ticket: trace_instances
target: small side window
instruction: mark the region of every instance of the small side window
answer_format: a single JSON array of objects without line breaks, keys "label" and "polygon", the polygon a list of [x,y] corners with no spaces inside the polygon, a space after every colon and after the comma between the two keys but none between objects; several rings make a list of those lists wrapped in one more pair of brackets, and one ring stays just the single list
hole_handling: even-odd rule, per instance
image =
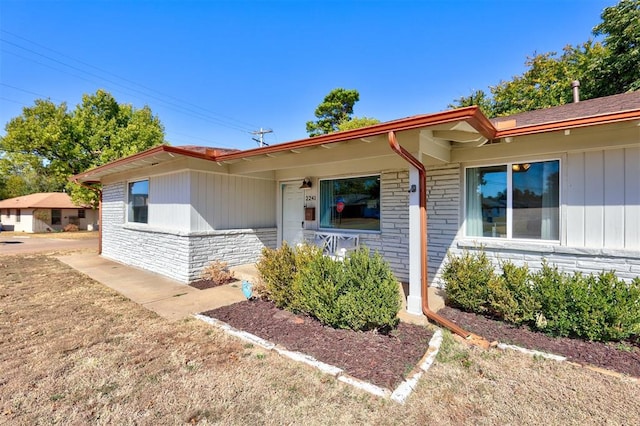
[{"label": "small side window", "polygon": [[61,210],[59,209],[52,209],[51,212],[51,225],[61,225]]},{"label": "small side window", "polygon": [[84,219],[86,217],[85,214],[85,210],[83,209],[78,209],[77,216],[80,219]]},{"label": "small side window", "polygon": [[149,180],[141,180],[143,181],[130,182],[128,185],[128,222],[148,223],[148,209],[149,187]]}]

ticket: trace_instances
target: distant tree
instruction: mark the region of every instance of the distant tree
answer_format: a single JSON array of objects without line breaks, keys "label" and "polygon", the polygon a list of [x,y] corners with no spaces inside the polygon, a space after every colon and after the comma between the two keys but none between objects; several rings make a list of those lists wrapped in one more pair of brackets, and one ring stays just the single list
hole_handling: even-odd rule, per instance
[{"label": "distant tree", "polygon": [[310,121],[306,123],[306,130],[311,137],[338,131],[341,124],[350,120],[353,113],[354,104],[359,101],[359,93],[356,89],[350,90],[339,88],[335,88],[324,99],[322,103],[315,110],[316,121]]},{"label": "distant tree", "polygon": [[50,190],[67,190],[75,201],[94,205],[98,202],[94,193],[67,181],[70,176],[117,159],[165,142],[163,128],[158,118],[153,115],[147,106],[137,110],[127,104],[119,104],[107,91],[99,90],[94,95],[83,95],[82,102],[70,113],[65,102],[57,106],[49,100],[36,100],[34,107],[25,107],[21,115],[10,120],[6,125],[6,135],[0,138],[0,149],[1,167],[25,182],[29,182],[34,173],[41,178],[42,186],[30,186],[30,192],[39,192],[44,187]]},{"label": "distant tree", "polygon": [[480,90],[456,100],[448,106],[456,108],[477,104],[489,117],[500,116],[565,104],[572,101],[571,83],[575,80],[580,80],[580,96],[582,100],[640,89],[640,0],[623,0],[616,6],[606,8],[601,16],[603,21],[594,28],[594,36],[605,35],[602,43],[594,42],[590,40],[580,45],[565,47],[559,56],[555,51],[535,55],[526,59],[527,70],[523,74],[490,87],[490,96],[484,91]]},{"label": "distant tree", "polygon": [[606,49],[606,53],[597,65],[597,72],[595,76],[600,83],[594,92],[594,96],[603,96],[632,91],[640,90],[640,0],[623,0],[615,6],[605,8],[601,16],[602,22],[593,29],[594,36],[604,35],[603,45]]},{"label": "distant tree", "polygon": [[481,90],[477,90],[468,96],[463,96],[457,99],[451,104],[448,105],[448,108],[458,108],[472,106],[479,106],[482,111],[485,115],[489,117],[493,116],[493,106],[491,98],[485,91]]},{"label": "distant tree", "polygon": [[369,126],[379,124],[381,121],[375,118],[365,117],[353,117],[349,120],[343,122],[338,125],[338,131],[352,130],[355,129]]}]

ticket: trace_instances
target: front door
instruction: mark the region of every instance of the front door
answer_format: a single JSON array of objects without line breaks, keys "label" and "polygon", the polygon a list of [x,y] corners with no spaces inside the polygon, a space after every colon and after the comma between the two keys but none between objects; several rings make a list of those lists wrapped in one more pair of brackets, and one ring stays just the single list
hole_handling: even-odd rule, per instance
[{"label": "front door", "polygon": [[299,188],[299,183],[282,184],[282,240],[287,242],[291,247],[303,241],[304,215],[304,190]]}]

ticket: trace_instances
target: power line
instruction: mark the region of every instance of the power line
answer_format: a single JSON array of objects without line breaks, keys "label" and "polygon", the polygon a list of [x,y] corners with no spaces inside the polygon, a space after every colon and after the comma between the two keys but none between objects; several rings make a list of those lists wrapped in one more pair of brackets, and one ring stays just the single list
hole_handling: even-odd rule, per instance
[{"label": "power line", "polygon": [[[208,109],[184,100],[182,100],[171,95],[164,93],[121,76],[73,57],[33,41],[14,33],[0,29],[0,31],[39,47],[46,50],[84,65],[129,83],[160,95],[197,108],[209,113],[244,125],[250,128],[255,128],[255,125],[221,114],[215,112]],[[21,48],[18,44],[8,42]],[[0,38],[0,40],[9,42],[5,39]]]},{"label": "power line", "polygon": [[260,128],[260,130],[254,131],[249,133],[256,135],[259,135],[259,139],[257,138],[251,138],[259,144],[259,147],[268,146],[270,146],[268,144],[264,142],[264,135],[273,132],[273,130]]},{"label": "power line", "polygon": [[[124,85],[100,75],[87,71],[51,57],[15,43],[4,38],[0,38],[1,41],[63,66],[77,71],[126,89],[156,100],[173,110],[194,118],[198,118],[225,127],[240,131],[244,133],[249,133],[250,128],[229,122],[225,122],[222,118],[218,118],[166,100],[129,86]],[[210,114],[219,115],[207,109],[154,90],[94,66],[70,57],[54,50],[38,44],[4,30],[0,30],[5,33],[10,34],[60,55],[66,57],[90,67],[101,71],[124,81],[128,81],[134,85],[157,93],[166,98],[174,99],[181,103],[194,106],[199,109],[206,111]],[[92,83],[97,82],[86,78],[35,60],[3,49],[3,51],[46,67],[54,69]],[[240,123],[244,122],[222,115],[218,116]],[[18,89],[25,91],[25,89]]]}]

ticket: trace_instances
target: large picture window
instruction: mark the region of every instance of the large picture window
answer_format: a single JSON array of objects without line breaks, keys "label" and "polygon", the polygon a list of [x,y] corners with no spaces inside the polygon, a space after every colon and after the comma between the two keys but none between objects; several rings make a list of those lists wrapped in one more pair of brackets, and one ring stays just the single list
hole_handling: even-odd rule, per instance
[{"label": "large picture window", "polygon": [[149,180],[140,180],[142,181],[130,182],[128,185],[128,222],[148,223],[148,208],[149,186]]},{"label": "large picture window", "polygon": [[352,230],[380,231],[380,176],[367,176],[362,177],[320,180],[320,228],[330,228]]},{"label": "large picture window", "polygon": [[559,160],[542,162],[518,163],[486,167],[468,168],[466,172],[466,235],[472,237],[518,238],[522,239],[559,240]]}]

